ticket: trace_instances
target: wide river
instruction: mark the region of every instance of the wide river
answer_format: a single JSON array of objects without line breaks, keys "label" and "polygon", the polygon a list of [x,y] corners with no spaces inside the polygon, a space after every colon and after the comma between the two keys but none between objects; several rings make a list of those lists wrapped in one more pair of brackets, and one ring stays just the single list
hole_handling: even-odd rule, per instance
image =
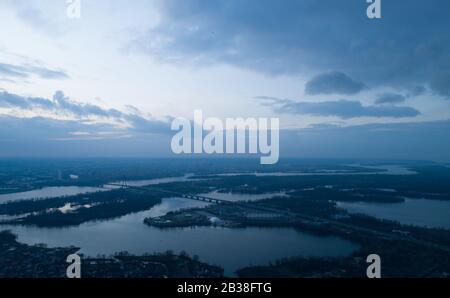
[{"label": "wide river", "polygon": [[205,203],[178,198],[166,198],[160,204],[147,211],[128,215],[112,220],[85,223],[77,227],[61,228],[44,228],[17,226],[1,226],[1,229],[9,229],[18,236],[18,240],[23,243],[32,244],[44,243],[51,247],[69,246],[74,245],[82,248],[81,252],[89,256],[108,255],[122,251],[126,251],[135,254],[171,251],[178,252],[185,251],[191,255],[198,255],[202,261],[221,266],[225,269],[225,275],[232,276],[237,269],[250,265],[264,265],[281,258],[296,256],[342,256],[350,254],[357,249],[356,245],[337,237],[329,237],[317,236],[301,232],[291,228],[255,228],[233,229],[217,227],[203,227],[172,229],[160,229],[143,225],[143,218],[150,216],[159,216],[171,211],[192,207],[198,207]]},{"label": "wide river", "polygon": [[[264,265],[281,258],[296,256],[341,256],[350,254],[357,249],[357,245],[337,237],[326,237],[313,235],[290,228],[252,228],[234,229],[218,227],[200,227],[173,229],[160,229],[143,225],[144,217],[157,217],[172,211],[193,207],[202,207],[205,203],[175,197],[163,199],[162,203],[146,211],[128,215],[112,220],[89,222],[76,227],[62,228],[45,228],[14,226],[0,226],[0,230],[9,229],[18,235],[19,241],[29,244],[46,243],[49,247],[68,246],[72,245],[81,247],[81,252],[89,256],[108,255],[122,251],[138,254],[171,251],[178,252],[185,251],[191,255],[198,255],[201,260],[224,267],[226,275],[232,276],[237,269],[250,265]],[[402,223],[421,226],[450,228],[450,202],[419,199],[407,199],[404,203],[387,204],[379,203],[356,203],[338,202],[338,206],[354,213],[362,213],[381,218],[396,220]],[[106,188],[69,186],[71,187],[50,187],[24,192],[0,195],[0,202],[75,195],[109,190]],[[222,193],[215,191],[203,195],[225,200],[236,201],[258,200],[275,196],[286,196],[284,192],[257,195]],[[280,173],[232,173],[223,175],[287,176],[320,175],[364,175],[369,173],[350,173],[343,171],[324,171],[314,173],[302,172]],[[192,178],[190,174],[185,176],[135,181],[127,182],[133,186],[155,185],[165,183],[186,181]],[[367,167],[385,171],[371,174],[404,175],[417,174],[403,166],[389,166]]]},{"label": "wide river", "polygon": [[[168,212],[188,208],[205,206],[206,203],[173,197],[164,199],[161,204],[155,206],[149,210],[110,220],[89,222],[76,227],[56,228],[44,228],[20,226],[0,226],[0,230],[10,229],[13,233],[17,234],[20,242],[32,245],[42,243],[46,244],[50,247],[74,246],[81,247],[81,252],[90,256],[109,255],[122,251],[127,251],[133,254],[138,254],[160,252],[171,250],[178,253],[184,251],[191,255],[198,255],[200,260],[223,267],[226,275],[233,276],[237,269],[250,265],[266,265],[278,259],[296,256],[343,256],[351,254],[358,246],[346,240],[336,237],[326,237],[309,234],[290,228],[248,228],[234,229],[219,227],[200,227],[169,229],[160,229],[143,225],[144,217],[155,217],[163,215]],[[0,202],[39,198],[46,198],[92,192],[106,189],[87,187],[48,187],[41,189],[19,193],[0,195]],[[250,195],[212,192],[203,195],[234,201],[258,200],[274,196],[285,196],[284,192],[268,194]],[[151,185],[179,181],[185,181],[189,176],[128,182],[129,185]]]},{"label": "wide river", "polygon": [[[219,227],[201,227],[170,229],[160,229],[144,225],[142,220],[146,217],[155,217],[163,215],[168,212],[193,207],[200,207],[207,203],[198,202],[175,197],[163,199],[162,203],[146,211],[127,215],[116,219],[101,221],[89,222],[76,227],[60,228],[43,228],[19,226],[0,226],[0,230],[9,229],[18,236],[18,240],[23,243],[32,244],[44,243],[50,247],[71,246],[81,247],[81,252],[89,256],[108,255],[123,251],[127,251],[134,254],[161,252],[171,250],[178,253],[184,250],[191,255],[198,255],[201,260],[224,267],[226,275],[232,276],[237,269],[251,265],[266,265],[278,259],[296,256],[309,256],[322,257],[343,256],[351,254],[358,246],[346,240],[336,237],[317,236],[291,228],[248,228],[234,229]],[[47,198],[108,190],[104,188],[86,187],[47,187],[40,189],[26,192],[0,195],[0,202],[39,198]],[[285,196],[284,192],[258,195],[249,195],[212,192],[204,195],[234,201],[258,200],[274,196]],[[191,175],[186,175],[182,177],[167,178],[127,182],[135,186],[150,185],[180,181],[186,181]],[[290,175],[305,175],[302,173],[291,173]],[[338,173],[318,173],[326,175]]]},{"label": "wide river", "polygon": [[368,215],[382,219],[385,219],[397,221],[403,224],[435,228],[441,228],[450,229],[450,201],[443,201],[427,199],[405,199],[405,202],[397,203],[385,203],[363,202],[338,202],[337,206],[346,210],[351,213],[359,213]]},{"label": "wide river", "polygon": [[[322,176],[345,175],[378,175],[382,174],[387,175],[412,175],[417,173],[404,167],[394,165],[372,166],[350,165],[352,166],[379,170],[382,172],[350,172],[343,170],[325,170],[318,172],[258,172],[232,173],[212,175],[210,177],[219,176],[228,176],[251,175],[258,177],[271,176]],[[44,188],[29,191],[5,194],[0,195],[0,204],[4,202],[13,201],[34,199],[53,198],[63,196],[71,196],[79,194],[85,194],[100,191],[106,191],[118,187],[111,186],[103,187],[91,187],[69,186],[63,187],[42,187]],[[195,180],[202,180],[193,178],[193,174],[187,174],[180,177],[171,177],[154,179],[130,181],[126,182],[130,186],[145,186],[176,182],[183,182]],[[114,182],[111,184],[120,184],[120,182]]]}]

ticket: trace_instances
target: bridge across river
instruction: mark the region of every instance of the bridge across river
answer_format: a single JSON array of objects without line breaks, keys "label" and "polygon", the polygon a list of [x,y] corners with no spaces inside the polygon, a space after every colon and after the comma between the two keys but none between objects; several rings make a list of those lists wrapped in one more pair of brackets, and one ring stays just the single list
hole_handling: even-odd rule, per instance
[{"label": "bridge across river", "polygon": [[[345,223],[334,220],[321,218],[319,217],[296,213],[267,206],[249,206],[241,202],[233,202],[225,200],[196,195],[184,194],[160,188],[148,186],[129,186],[125,182],[121,184],[115,183],[105,184],[110,186],[119,187],[126,189],[132,189],[154,191],[169,194],[188,199],[193,200],[217,204],[232,204],[255,210],[262,212],[269,212],[285,216],[292,219],[298,219],[307,220],[311,222],[320,222],[337,227],[341,228],[345,231],[348,231],[371,234],[373,236],[389,240],[407,241],[414,244],[441,250],[450,253],[450,248],[449,246],[422,240],[411,236],[405,236],[369,228],[362,227],[348,223]],[[244,218],[240,220],[242,221],[249,220]]]},{"label": "bridge across river", "polygon": [[144,190],[153,191],[157,192],[164,193],[187,199],[205,202],[216,204],[231,204],[236,203],[225,200],[219,199],[203,196],[188,194],[179,193],[177,192],[150,186],[132,186],[128,185],[125,183],[120,184],[118,183],[110,183],[104,185],[109,186],[120,187],[124,189],[129,189]]},{"label": "bridge across river", "polygon": [[163,193],[187,199],[192,200],[210,203],[217,204],[226,205],[234,205],[239,206],[246,209],[255,211],[260,213],[264,213],[277,214],[289,217],[296,217],[296,215],[288,211],[270,207],[266,206],[261,206],[249,205],[243,202],[237,202],[220,199],[213,198],[204,196],[189,194],[185,194],[156,187],[150,186],[130,186],[125,182],[119,183],[114,183],[104,184],[108,186],[120,187],[124,189],[131,189],[153,191]]}]

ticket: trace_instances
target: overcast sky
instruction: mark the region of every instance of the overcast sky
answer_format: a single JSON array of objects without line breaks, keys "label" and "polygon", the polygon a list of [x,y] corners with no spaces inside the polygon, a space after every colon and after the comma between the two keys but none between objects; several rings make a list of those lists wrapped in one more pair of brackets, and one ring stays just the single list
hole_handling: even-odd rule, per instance
[{"label": "overcast sky", "polygon": [[366,15],[366,0],[220,0],[81,0],[81,19],[68,19],[66,0],[0,0],[0,152],[0,156],[159,156],[169,153],[171,133],[169,129],[170,119],[180,116],[192,118],[194,109],[202,109],[205,117],[279,117],[284,137],[281,144],[282,156],[317,157],[349,157],[414,158],[450,161],[450,34],[450,2],[446,0],[412,0],[382,1],[382,20],[369,20]]}]

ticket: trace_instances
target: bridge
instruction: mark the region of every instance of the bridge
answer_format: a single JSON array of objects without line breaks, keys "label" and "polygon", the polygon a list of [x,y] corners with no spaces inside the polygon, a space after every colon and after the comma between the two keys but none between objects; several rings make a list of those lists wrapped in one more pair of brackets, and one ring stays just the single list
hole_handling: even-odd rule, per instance
[{"label": "bridge", "polygon": [[235,202],[231,202],[226,200],[219,199],[203,196],[187,194],[180,193],[173,191],[168,190],[155,187],[147,186],[132,186],[128,185],[125,181],[120,183],[109,183],[104,185],[109,186],[119,187],[123,189],[132,189],[141,190],[154,191],[156,192],[168,194],[187,199],[199,201],[216,204],[232,204]]},{"label": "bridge", "polygon": [[[224,204],[241,206],[245,208],[266,212],[277,213],[279,216],[274,218],[270,218],[271,221],[280,221],[284,222],[287,218],[282,218],[281,215],[291,219],[300,219],[312,222],[321,222],[341,229],[348,232],[358,232],[363,233],[384,239],[389,240],[406,241],[418,245],[441,250],[450,253],[450,247],[445,245],[430,242],[410,236],[405,236],[378,230],[371,228],[367,228],[347,223],[340,222],[335,220],[320,218],[320,217],[290,212],[292,211],[282,210],[268,206],[249,206],[241,202],[235,202],[196,195],[189,195],[155,187],[147,186],[130,186],[126,182],[116,183],[104,184],[125,189],[132,189],[154,191],[168,194],[187,199],[211,203],[218,204]],[[248,218],[241,218],[241,221],[246,221],[251,220]],[[257,216],[254,220],[260,220],[263,218]]]},{"label": "bridge", "polygon": [[156,187],[150,186],[133,186],[129,185],[125,180],[120,183],[113,183],[105,184],[106,186],[110,186],[119,187],[123,189],[131,189],[152,191],[156,192],[163,193],[182,198],[209,203],[225,205],[234,205],[242,207],[251,210],[268,213],[277,214],[290,217],[296,217],[296,215],[291,212],[284,210],[279,209],[266,206],[257,206],[253,205],[249,206],[243,202],[236,202],[220,199],[197,195],[185,194]]}]

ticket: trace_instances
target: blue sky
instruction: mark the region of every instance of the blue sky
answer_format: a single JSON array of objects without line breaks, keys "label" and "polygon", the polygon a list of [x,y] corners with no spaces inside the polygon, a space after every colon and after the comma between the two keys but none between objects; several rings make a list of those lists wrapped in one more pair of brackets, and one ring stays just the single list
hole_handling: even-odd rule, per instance
[{"label": "blue sky", "polygon": [[69,19],[66,14],[67,3],[63,0],[0,0],[0,139],[0,156],[167,156],[170,150],[170,119],[180,116],[192,118],[194,109],[202,109],[206,117],[279,117],[282,129],[281,156],[318,157],[347,157],[414,158],[450,161],[449,145],[450,129],[450,2],[445,0],[414,0],[382,1],[382,20],[370,20],[366,17],[366,0],[283,0],[133,0],[81,0],[81,19]]}]

